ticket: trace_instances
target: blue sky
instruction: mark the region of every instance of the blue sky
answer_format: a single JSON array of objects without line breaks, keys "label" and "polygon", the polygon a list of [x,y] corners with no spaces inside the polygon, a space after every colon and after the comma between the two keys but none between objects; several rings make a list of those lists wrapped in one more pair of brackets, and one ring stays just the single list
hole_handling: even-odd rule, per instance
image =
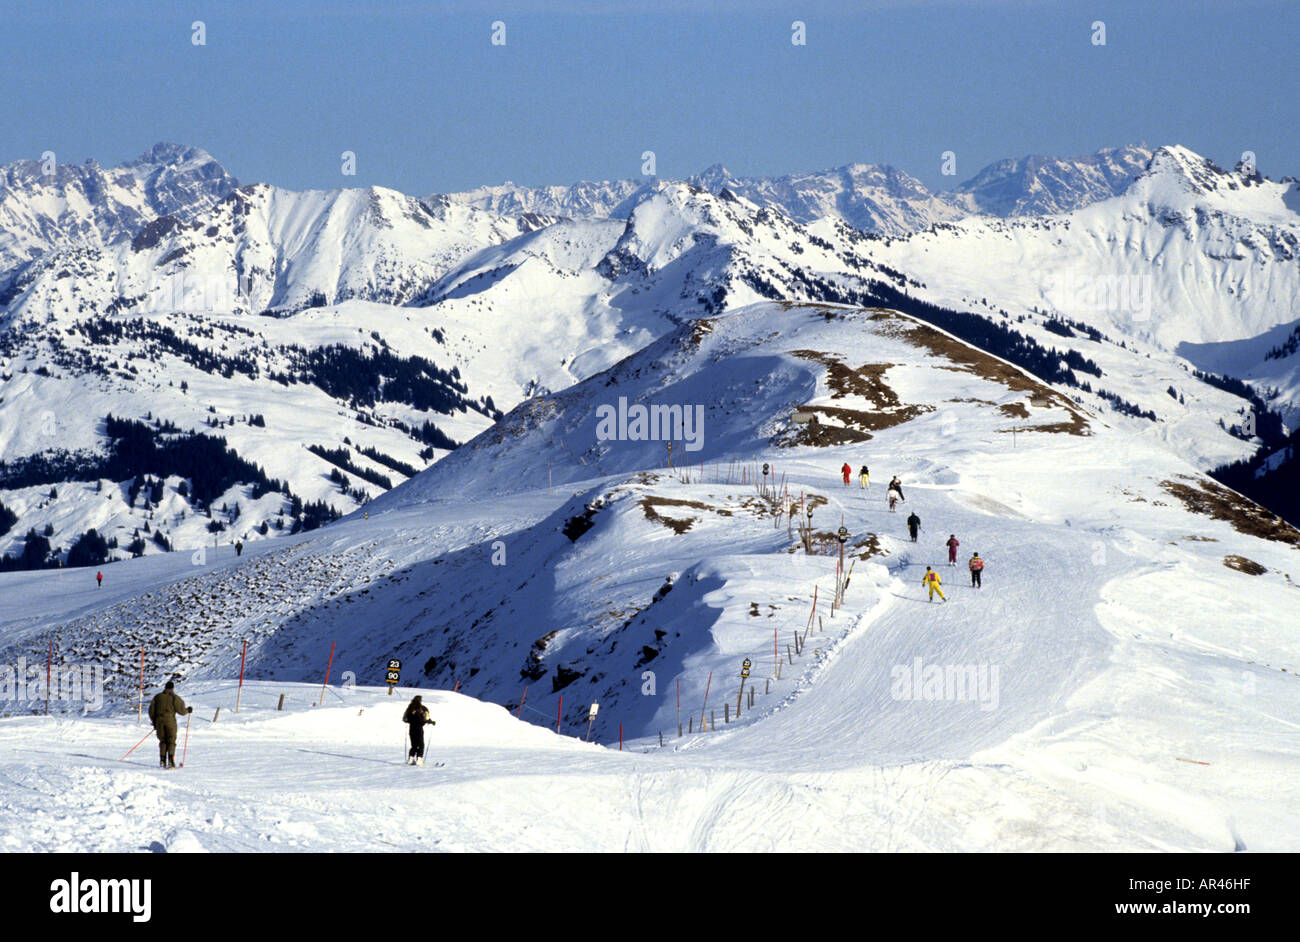
[{"label": "blue sky", "polygon": [[[119,163],[163,139],[205,147],[238,178],[299,188],[378,184],[420,194],[504,181],[535,184],[636,176],[645,150],[655,151],[659,176],[681,177],[719,161],[738,174],[776,174],[862,161],[892,163],[937,189],[955,182],[939,173],[942,152],[955,152],[959,181],[996,158],[1037,153],[1072,155],[1126,142],[1182,143],[1228,166],[1249,149],[1267,176],[1300,175],[1300,98],[1295,91],[1300,4],[1292,0],[830,0],[685,2],[681,0],[350,3],[288,0],[263,5],[218,1],[0,3],[0,82],[0,163],[54,151],[60,160]],[[342,176],[340,153],[356,152],[356,176]],[[490,44],[492,21],[506,23],[506,46]],[[792,21],[806,23],[807,46],[791,44]],[[1107,45],[1093,46],[1091,23],[1105,22]],[[207,45],[191,44],[193,21],[205,23]]]}]

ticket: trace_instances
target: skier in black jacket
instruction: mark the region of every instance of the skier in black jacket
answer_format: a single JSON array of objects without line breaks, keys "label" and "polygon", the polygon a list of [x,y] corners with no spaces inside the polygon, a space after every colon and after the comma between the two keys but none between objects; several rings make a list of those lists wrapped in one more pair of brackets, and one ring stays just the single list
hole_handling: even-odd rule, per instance
[{"label": "skier in black jacket", "polygon": [[919,517],[914,511],[907,519],[907,524],[910,534],[912,542],[916,542],[921,522]]},{"label": "skier in black jacket", "polygon": [[411,745],[408,755],[408,764],[424,766],[424,725],[436,725],[435,721],[430,718],[428,709],[422,704],[422,699],[421,695],[416,695],[408,706],[403,716],[403,722],[408,723]]}]

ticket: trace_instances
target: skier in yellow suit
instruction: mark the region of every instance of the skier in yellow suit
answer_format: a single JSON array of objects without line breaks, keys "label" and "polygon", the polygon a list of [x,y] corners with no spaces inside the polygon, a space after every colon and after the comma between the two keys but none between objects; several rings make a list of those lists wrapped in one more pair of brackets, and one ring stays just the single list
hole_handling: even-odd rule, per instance
[{"label": "skier in yellow suit", "polygon": [[942,601],[946,602],[946,597],[942,591],[941,587],[941,580],[938,573],[932,570],[928,565],[922,581],[923,587],[929,586],[929,599],[932,603],[936,591],[938,593]]}]

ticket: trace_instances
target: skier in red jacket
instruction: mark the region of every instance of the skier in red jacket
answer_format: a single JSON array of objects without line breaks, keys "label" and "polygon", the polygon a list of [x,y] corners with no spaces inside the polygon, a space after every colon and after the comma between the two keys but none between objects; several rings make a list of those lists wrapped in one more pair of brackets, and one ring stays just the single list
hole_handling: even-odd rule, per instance
[{"label": "skier in red jacket", "polygon": [[102,583],[103,579],[102,571],[98,571],[96,575],[97,583],[97,588],[102,587]]},{"label": "skier in red jacket", "polygon": [[843,482],[845,486],[849,486],[851,477],[852,469],[846,462],[842,467],[841,470]]},{"label": "skier in red jacket", "polygon": [[974,553],[968,563],[968,567],[971,575],[971,587],[982,588],[982,571],[984,567],[984,560],[980,557],[978,553]]},{"label": "skier in red jacket", "polygon": [[955,566],[957,559],[957,549],[960,544],[953,533],[945,544],[948,548],[948,560],[950,566]]}]

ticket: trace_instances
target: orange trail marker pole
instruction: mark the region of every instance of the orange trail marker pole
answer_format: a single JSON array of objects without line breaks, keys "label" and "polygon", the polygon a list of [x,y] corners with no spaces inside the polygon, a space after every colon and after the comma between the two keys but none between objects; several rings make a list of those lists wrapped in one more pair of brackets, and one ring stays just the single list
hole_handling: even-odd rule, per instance
[{"label": "orange trail marker pole", "polygon": [[192,714],[187,714],[187,723],[184,744],[182,762],[180,763],[180,767],[184,767],[187,755],[188,743],[188,739],[190,727],[190,723]]},{"label": "orange trail marker pole", "polygon": [[118,761],[123,761],[151,735],[153,734],[153,730],[150,730]]},{"label": "orange trail marker pole", "polygon": [[323,705],[323,700],[328,684],[330,673],[332,669],[332,662],[335,651],[336,642],[332,642],[330,655],[327,667],[327,671],[322,689],[319,705]]}]

